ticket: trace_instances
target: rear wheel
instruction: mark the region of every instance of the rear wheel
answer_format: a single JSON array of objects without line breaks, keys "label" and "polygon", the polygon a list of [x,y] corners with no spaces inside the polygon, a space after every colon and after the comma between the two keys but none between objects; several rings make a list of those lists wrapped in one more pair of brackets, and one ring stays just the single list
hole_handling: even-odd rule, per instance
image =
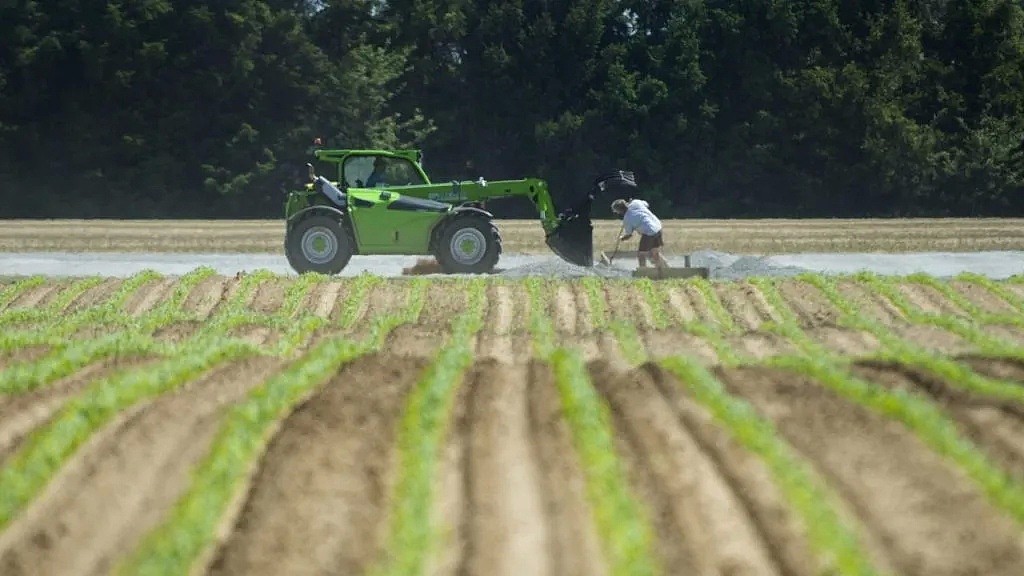
[{"label": "rear wheel", "polygon": [[445,273],[487,273],[492,271],[498,260],[500,249],[497,230],[490,221],[478,216],[459,216],[446,226],[437,247],[437,258]]},{"label": "rear wheel", "polygon": [[290,227],[285,242],[286,255],[291,266],[298,273],[314,272],[330,275],[340,272],[347,264],[354,252],[351,241],[342,224],[338,219],[325,215],[313,215]]}]

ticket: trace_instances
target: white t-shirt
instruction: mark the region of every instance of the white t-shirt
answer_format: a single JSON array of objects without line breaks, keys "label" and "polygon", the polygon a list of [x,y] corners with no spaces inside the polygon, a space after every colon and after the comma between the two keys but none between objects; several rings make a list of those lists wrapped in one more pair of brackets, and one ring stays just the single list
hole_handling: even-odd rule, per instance
[{"label": "white t-shirt", "polygon": [[662,228],[662,224],[658,218],[650,211],[648,202],[637,199],[631,201],[627,206],[623,219],[623,234],[630,234],[635,230],[646,236],[652,236],[658,233]]}]

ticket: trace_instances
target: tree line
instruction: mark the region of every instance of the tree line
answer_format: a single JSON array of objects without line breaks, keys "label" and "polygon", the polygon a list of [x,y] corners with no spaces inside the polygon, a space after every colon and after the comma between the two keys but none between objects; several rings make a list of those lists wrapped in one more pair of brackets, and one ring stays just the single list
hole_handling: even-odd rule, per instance
[{"label": "tree line", "polygon": [[[560,200],[586,193],[596,175],[615,169],[633,170],[643,195],[664,217],[1024,216],[1024,5],[1018,0],[373,0],[11,0],[0,5],[0,117],[0,217],[279,217],[284,188],[298,185],[315,136],[332,148],[395,147],[424,149],[424,165],[433,180],[542,177]],[[522,204],[510,203],[506,215],[531,217]],[[610,215],[601,201],[594,216]]]}]

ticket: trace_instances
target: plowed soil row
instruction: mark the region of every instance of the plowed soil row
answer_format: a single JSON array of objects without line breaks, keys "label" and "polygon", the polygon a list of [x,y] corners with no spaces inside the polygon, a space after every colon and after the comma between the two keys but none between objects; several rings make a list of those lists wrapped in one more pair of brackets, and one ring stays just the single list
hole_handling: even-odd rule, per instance
[{"label": "plowed soil row", "polygon": [[477,361],[469,371],[457,399],[452,430],[437,487],[439,497],[433,512],[442,533],[451,533],[429,572],[441,575],[502,575],[525,574],[548,575],[601,575],[607,573],[599,541],[585,497],[584,479],[575,454],[570,431],[562,415],[550,368],[537,361],[506,363],[494,358]]},{"label": "plowed soil row", "polygon": [[[492,332],[478,339],[478,356],[458,391],[435,487],[434,528],[444,538],[430,564],[432,574],[603,574],[607,571],[573,442],[549,367],[509,344],[530,345],[516,333],[525,300],[509,286],[496,285],[488,296],[509,297],[508,304],[487,311]],[[203,570],[209,574],[364,573],[382,558],[396,473],[395,431],[408,395],[443,340],[445,323],[458,309],[438,306],[427,316],[435,331],[427,341],[400,335],[379,353],[351,362],[282,421],[236,514],[226,518],[225,533]],[[1024,546],[1019,525],[987,499],[976,484],[899,423],[842,398],[820,384],[800,376],[766,368],[714,369],[727,391],[750,402],[838,496],[841,516],[854,528],[877,567],[906,575],[1024,574]],[[611,409],[618,453],[626,466],[629,483],[653,523],[657,560],[666,573],[813,575],[825,569],[809,544],[807,529],[780,492],[764,463],[736,443],[673,377],[652,363],[633,368],[614,358],[588,363],[591,380]],[[125,411],[84,444],[40,496],[0,536],[0,572],[7,574],[104,574],[166,515],[189,482],[189,471],[205,455],[225,410],[281,367],[282,360],[259,358],[220,366],[185,387]],[[881,386],[905,389],[935,401],[988,456],[1015,477],[1024,481],[1024,406],[977,397],[926,375],[894,365],[857,364],[856,374]],[[0,449],[10,450],[90,382],[115,369],[144,369],[144,363],[93,366],[36,394],[0,399]],[[1024,366],[967,358],[981,371],[1024,374]],[[379,291],[368,297],[374,311],[396,305],[395,292]]]},{"label": "plowed soil row", "polygon": [[854,513],[876,562],[898,573],[911,575],[998,574],[1020,574],[1024,569],[1024,543],[1021,538],[1021,528],[1008,515],[995,508],[965,473],[926,445],[901,424],[841,398],[819,384],[793,374],[762,368],[719,371],[719,376],[729,392],[746,398],[760,413],[771,419],[784,438],[807,459]]},{"label": "plowed soil row", "polygon": [[[924,396],[938,403],[957,423],[964,434],[988,453],[991,458],[1019,480],[1024,481],[1024,405],[1010,401],[991,398],[967,391],[926,372],[912,368],[891,364],[871,362],[855,365],[855,372],[858,376],[888,388],[913,392]],[[1024,366],[1006,361],[998,361],[974,357],[969,362],[976,371],[1008,379],[1015,379],[1024,385]]]},{"label": "plowed soil row", "polygon": [[426,364],[422,359],[394,356],[384,357],[372,356],[359,359],[343,368],[336,377],[288,417],[267,450],[243,508],[228,539],[218,551],[209,570],[210,574],[362,574],[377,557],[385,528],[385,515],[389,485],[393,476],[394,433],[403,400]]},{"label": "plowed soil row", "polygon": [[103,574],[169,511],[190,480],[190,470],[205,453],[225,409],[271,375],[279,366],[277,359],[257,358],[242,363],[219,366],[182,389],[124,411],[80,448],[36,500],[0,535],[0,573],[14,576],[24,574]]},{"label": "plowed soil row", "polygon": [[92,383],[120,371],[141,368],[151,361],[144,358],[134,359],[104,360],[89,365],[71,375],[53,382],[40,390],[18,395],[0,395],[0,466],[16,450],[30,432],[48,422],[65,404],[69,399]]}]

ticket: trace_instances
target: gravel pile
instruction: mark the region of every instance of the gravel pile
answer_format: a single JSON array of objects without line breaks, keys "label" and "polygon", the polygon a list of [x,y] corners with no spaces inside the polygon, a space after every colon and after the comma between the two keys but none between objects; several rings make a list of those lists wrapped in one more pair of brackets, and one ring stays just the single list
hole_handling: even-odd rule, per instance
[{"label": "gravel pile", "polygon": [[511,278],[522,278],[532,276],[538,276],[560,278],[575,278],[595,276],[611,278],[631,276],[631,271],[623,268],[610,268],[606,266],[596,265],[592,267],[581,267],[556,258],[540,262],[523,265],[501,271],[499,275]]},{"label": "gravel pile", "polygon": [[[801,268],[774,264],[769,258],[750,256],[738,256],[726,253],[707,250],[702,250],[691,254],[691,266],[709,268],[711,279],[740,279],[751,276],[792,276],[807,271]],[[574,265],[557,258],[514,267],[501,271],[499,275],[512,278],[539,276],[555,278],[578,278],[585,277],[626,278],[631,276],[637,264],[633,258],[627,261],[615,261],[613,267],[598,264],[592,267],[583,267]],[[671,265],[682,267],[682,258],[669,260]]]},{"label": "gravel pile", "polygon": [[710,277],[714,279],[740,279],[752,276],[794,276],[808,271],[802,268],[775,264],[769,257],[745,256],[737,256],[732,254],[707,250],[701,250],[691,254],[691,266],[710,268]]}]

